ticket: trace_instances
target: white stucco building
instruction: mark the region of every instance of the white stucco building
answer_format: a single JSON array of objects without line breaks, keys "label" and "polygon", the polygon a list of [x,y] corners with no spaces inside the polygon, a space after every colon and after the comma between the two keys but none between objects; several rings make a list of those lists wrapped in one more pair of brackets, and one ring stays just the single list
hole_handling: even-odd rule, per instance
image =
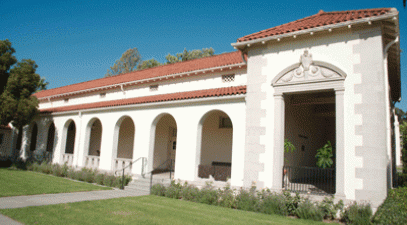
[{"label": "white stucco building", "polygon": [[[211,175],[217,180],[225,180],[229,178],[232,186],[270,188],[274,190],[304,188],[305,192],[334,194],[338,198],[352,200],[366,200],[377,206],[385,199],[388,189],[392,187],[392,176],[394,169],[395,155],[393,106],[400,98],[400,60],[398,14],[397,9],[383,8],[337,12],[320,12],[315,15],[242,37],[232,44],[237,51],[189,61],[172,64],[43,91],[34,95],[40,100],[40,114],[33,123],[24,129],[21,152],[24,157],[48,152],[54,163],[65,163],[80,167],[90,167],[108,171],[113,171],[142,157],[147,159],[146,170],[159,169],[174,169],[174,178],[194,182],[204,181]],[[333,166],[328,169],[317,168],[315,154],[328,140],[333,144]],[[293,153],[284,153],[284,139],[292,142],[296,149]],[[132,164],[130,172],[136,175],[141,173],[142,167],[140,160]]]}]

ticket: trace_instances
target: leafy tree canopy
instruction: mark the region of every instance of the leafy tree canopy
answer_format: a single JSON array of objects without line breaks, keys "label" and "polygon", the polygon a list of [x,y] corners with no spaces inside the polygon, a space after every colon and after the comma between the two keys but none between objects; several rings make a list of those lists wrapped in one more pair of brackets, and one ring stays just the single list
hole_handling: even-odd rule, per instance
[{"label": "leafy tree canopy", "polygon": [[106,75],[104,76],[107,77],[121,74],[126,73],[133,71],[137,69],[137,65],[141,62],[141,56],[138,51],[137,48],[131,48],[133,49],[129,49],[123,53],[120,59],[116,61],[112,67],[110,67],[110,71],[108,68]]},{"label": "leafy tree canopy", "polygon": [[[113,76],[116,75],[130,72],[135,70],[139,70],[156,67],[157,66],[164,65],[153,58],[148,60],[143,61],[141,56],[136,48],[132,48],[123,53],[120,59],[115,62],[113,66],[108,69],[105,77]],[[214,48],[203,48],[202,50],[196,49],[198,50],[193,50],[189,51],[185,49],[182,53],[178,53],[175,55],[168,54],[166,57],[167,62],[164,64],[169,64],[195,59],[206,57],[214,55]]]},{"label": "leafy tree canopy", "polygon": [[41,79],[39,75],[35,73],[37,66],[33,60],[27,59],[29,60],[24,59],[13,68],[10,71],[10,75],[6,87],[0,97],[1,108],[0,111],[0,122],[5,125],[12,121],[14,127],[22,127],[30,122],[37,112],[38,104],[37,98],[32,95],[38,88]]},{"label": "leafy tree canopy", "polygon": [[214,55],[214,49],[212,48],[204,48],[201,50],[198,49],[196,50],[189,51],[185,49],[184,50],[182,53],[178,53],[175,55],[168,54],[166,57],[167,63],[168,64],[195,59],[206,57]]},{"label": "leafy tree canopy", "polygon": [[5,87],[7,83],[7,81],[9,77],[9,71],[10,67],[16,63],[17,59],[12,55],[15,51],[11,46],[11,42],[7,39],[5,40],[0,40],[0,94],[3,93]]},{"label": "leafy tree canopy", "polygon": [[162,64],[153,58],[145,61],[142,61],[137,67],[138,70],[147,69],[147,68],[151,68],[162,65]]},{"label": "leafy tree canopy", "polygon": [[404,122],[405,121],[407,121],[407,113],[402,110],[402,109],[395,107],[395,112],[398,117],[399,122],[400,124]]}]

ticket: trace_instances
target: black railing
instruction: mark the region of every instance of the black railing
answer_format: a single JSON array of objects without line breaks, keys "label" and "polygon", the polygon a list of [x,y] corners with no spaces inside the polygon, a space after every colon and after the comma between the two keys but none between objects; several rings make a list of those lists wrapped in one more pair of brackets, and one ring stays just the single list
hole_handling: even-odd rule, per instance
[{"label": "black railing", "polygon": [[141,169],[141,174],[144,178],[145,174],[144,173],[144,168],[147,163],[145,162],[147,162],[147,158],[145,157],[139,157],[139,158],[135,160],[128,165],[122,168],[115,171],[114,174],[117,175],[117,172],[122,171],[122,183],[120,189],[124,190],[124,186],[125,178],[124,180],[125,174],[125,169],[131,166],[137,162],[137,161],[141,160],[142,164]]},{"label": "black railing", "polygon": [[168,172],[170,172],[170,174],[169,178],[171,179],[172,177],[172,173],[174,173],[175,162],[176,161],[172,159],[168,159],[161,164],[151,171],[146,174],[150,173],[150,192],[151,194],[151,189],[152,185],[153,175],[156,174]]},{"label": "black railing", "polygon": [[307,167],[303,167],[283,166],[283,186],[284,190],[286,190],[304,193],[323,195],[331,194],[335,194],[336,179],[335,172],[335,168],[327,168]]}]

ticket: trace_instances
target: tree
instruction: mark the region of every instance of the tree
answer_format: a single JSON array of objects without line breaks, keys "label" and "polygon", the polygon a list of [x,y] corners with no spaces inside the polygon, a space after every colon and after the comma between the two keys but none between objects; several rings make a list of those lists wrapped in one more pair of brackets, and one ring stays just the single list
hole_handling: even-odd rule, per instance
[{"label": "tree", "polygon": [[104,76],[107,77],[121,74],[126,73],[133,71],[137,69],[137,65],[141,62],[141,56],[138,51],[137,48],[131,48],[133,49],[129,49],[123,53],[120,59],[116,61],[112,67],[110,67],[110,71],[108,68],[106,75]]},{"label": "tree", "polygon": [[407,121],[405,121],[401,124],[400,125],[400,131],[402,138],[402,147],[401,152],[402,156],[402,165],[403,165],[401,182],[403,183],[402,185],[407,187]]},{"label": "tree", "polygon": [[48,83],[37,74],[36,73],[36,68],[38,67],[34,61],[29,59],[25,59],[13,66],[17,62],[16,58],[12,55],[15,51],[11,46],[11,44],[8,40],[2,41],[0,39],[0,70],[1,80],[0,105],[0,125],[6,125],[11,122],[19,131],[17,140],[21,143],[23,126],[29,123],[38,112],[38,101],[36,97],[31,95],[38,90],[45,90]]},{"label": "tree", "polygon": [[169,54],[166,56],[167,64],[170,64],[178,62],[184,61],[201,58],[210,56],[214,55],[214,49],[212,48],[204,48],[201,50],[195,50],[189,51],[185,49],[184,50],[182,53],[177,53],[174,57],[174,55]]},{"label": "tree", "polygon": [[402,109],[395,107],[395,113],[398,117],[399,122],[400,124],[404,122],[405,121],[407,121],[407,113],[402,110]]},{"label": "tree", "polygon": [[147,69],[147,68],[151,68],[162,65],[162,64],[153,58],[152,59],[144,61],[141,62],[137,67],[138,70]]},{"label": "tree", "polygon": [[39,75],[35,73],[37,66],[33,60],[27,59],[29,60],[24,59],[23,61],[18,63],[14,68],[10,70],[10,75],[6,87],[0,97],[1,106],[0,119],[1,124],[5,125],[12,122],[13,126],[20,128],[29,123],[36,114],[38,106],[38,99],[32,95],[38,88],[41,79]]},{"label": "tree", "polygon": [[16,58],[12,55],[15,51],[11,46],[11,42],[7,39],[5,40],[0,40],[0,94],[3,93],[5,87],[7,83],[7,81],[9,77],[9,68],[17,62]]}]

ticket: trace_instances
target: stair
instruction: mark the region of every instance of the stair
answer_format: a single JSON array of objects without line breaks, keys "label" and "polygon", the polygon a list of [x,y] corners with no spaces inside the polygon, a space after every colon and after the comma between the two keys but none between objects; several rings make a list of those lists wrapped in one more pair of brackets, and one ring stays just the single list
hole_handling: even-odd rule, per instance
[{"label": "stair", "polygon": [[[147,195],[151,194],[150,193],[150,176],[147,176],[144,178],[140,176],[136,176],[138,177],[133,177],[132,181],[126,186],[123,188],[127,191],[133,191],[145,193]],[[168,185],[171,183],[171,179],[168,178],[170,177],[166,177],[154,175],[153,177],[152,184],[153,185],[159,183],[167,186]]]}]

